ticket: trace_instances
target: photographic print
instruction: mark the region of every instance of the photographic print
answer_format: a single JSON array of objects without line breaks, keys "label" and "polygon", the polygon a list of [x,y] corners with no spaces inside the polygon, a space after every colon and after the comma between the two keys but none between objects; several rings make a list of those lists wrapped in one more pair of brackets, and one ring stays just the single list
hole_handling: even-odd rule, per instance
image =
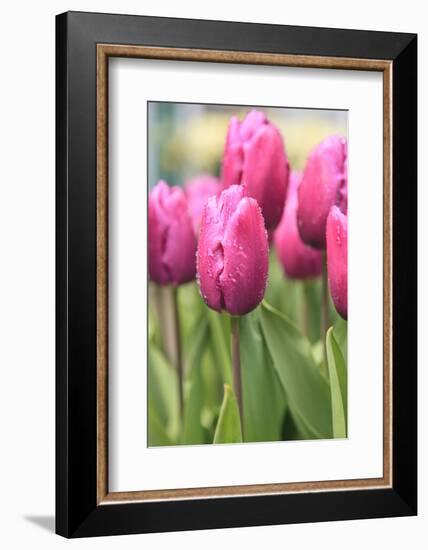
[{"label": "photographic print", "polygon": [[348,111],[342,110],[164,102],[151,101],[147,103],[148,205],[148,427],[148,447],[347,438],[348,202]]}]

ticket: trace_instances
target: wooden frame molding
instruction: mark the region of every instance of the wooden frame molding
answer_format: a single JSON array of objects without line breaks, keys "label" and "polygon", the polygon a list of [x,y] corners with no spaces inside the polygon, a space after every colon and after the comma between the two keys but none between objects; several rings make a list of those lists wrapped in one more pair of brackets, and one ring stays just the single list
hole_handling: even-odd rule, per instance
[{"label": "wooden frame molding", "polygon": [[[97,44],[97,192],[96,196],[97,212],[97,313],[97,501],[99,505],[130,502],[215,498],[286,493],[388,488],[392,486],[393,475],[392,410],[392,270],[392,122],[393,104],[392,61],[335,57],[273,54],[248,52],[137,46],[114,44]],[[126,57],[156,59],[302,67],[374,71],[383,72],[383,238],[384,252],[383,275],[383,313],[384,317],[383,366],[383,478],[368,479],[248,485],[228,487],[214,487],[123,492],[109,492],[108,485],[108,63],[109,57]]]}]

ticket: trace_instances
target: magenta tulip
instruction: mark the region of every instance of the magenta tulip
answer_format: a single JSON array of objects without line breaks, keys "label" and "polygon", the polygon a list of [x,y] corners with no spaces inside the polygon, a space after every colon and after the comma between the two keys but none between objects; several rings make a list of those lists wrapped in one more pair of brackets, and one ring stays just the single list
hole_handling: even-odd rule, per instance
[{"label": "magenta tulip", "polygon": [[277,228],[274,235],[274,242],[279,259],[287,276],[291,278],[301,279],[320,276],[322,269],[322,253],[307,245],[302,241],[299,234],[297,225],[298,189],[302,176],[301,172],[291,171],[286,202],[280,224]]},{"label": "magenta tulip", "polygon": [[302,180],[299,188],[298,225],[300,236],[305,243],[315,248],[324,250],[326,246],[326,220],[332,206],[337,204],[343,212],[347,213],[347,142],[345,138],[338,136],[330,136],[313,149],[307,161]]},{"label": "magenta tulip", "polygon": [[171,284],[176,286],[194,279],[196,268],[195,256],[196,248],[196,241],[190,216],[188,212],[188,204],[184,191],[179,187],[170,187],[162,180],[150,192],[148,204],[149,258],[149,271],[150,279],[159,284]]},{"label": "magenta tulip", "polygon": [[229,124],[224,153],[222,168],[222,182],[225,188],[235,184],[245,184],[247,188],[247,195],[256,199],[262,210],[267,229],[274,229],[278,224],[281,218],[288,183],[289,171],[289,166],[281,135],[277,128],[267,120],[266,116],[260,111],[252,110],[241,123],[236,116],[232,117]]},{"label": "magenta tulip", "polygon": [[220,196],[209,198],[202,217],[197,256],[198,279],[202,296],[209,307],[217,311],[225,310],[234,315],[243,315],[254,309],[262,300],[265,292],[268,270],[268,240],[263,218],[260,208],[255,199],[245,196],[245,190],[243,186],[234,185],[223,191]]},{"label": "magenta tulip", "polygon": [[347,277],[348,273],[347,264],[348,232],[348,225],[347,216],[337,206],[333,206],[331,209],[327,219],[326,235],[327,249],[327,267],[330,290],[334,304],[338,313],[346,320],[348,307],[347,300]]},{"label": "magenta tulip", "polygon": [[207,175],[203,175],[198,177],[197,177],[186,183],[185,190],[188,202],[189,211],[192,221],[195,233],[198,237],[199,233],[200,223],[204,207],[209,197],[219,194],[220,189],[220,183],[217,177]]}]

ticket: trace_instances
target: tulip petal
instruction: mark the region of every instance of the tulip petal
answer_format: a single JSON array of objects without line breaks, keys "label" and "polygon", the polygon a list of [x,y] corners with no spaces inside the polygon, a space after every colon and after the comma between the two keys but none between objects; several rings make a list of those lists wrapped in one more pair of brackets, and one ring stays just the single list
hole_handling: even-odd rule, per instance
[{"label": "tulip petal", "polygon": [[149,236],[148,243],[149,255],[148,253],[150,279],[160,284],[167,284],[170,278],[163,260],[164,247],[166,242],[168,230],[167,220],[162,208],[163,196],[168,190],[164,188],[169,186],[161,180],[152,191],[149,196],[148,205],[148,216]]},{"label": "tulip petal", "polygon": [[347,217],[337,206],[333,206],[331,209],[327,219],[326,233],[327,249],[327,264],[329,284],[332,297],[336,309],[341,316],[346,320],[348,307],[347,300],[348,271],[347,267],[348,229]]},{"label": "tulip petal", "polygon": [[240,186],[231,186],[228,190],[223,192],[218,199],[216,196],[212,197],[207,201],[202,217],[201,226],[197,256],[197,263],[198,279],[202,295],[207,304],[213,309],[220,312],[224,307],[224,299],[220,281],[220,277],[224,268],[224,260],[223,237],[229,218],[236,209],[244,194],[244,189]]},{"label": "tulip petal", "polygon": [[262,301],[266,288],[268,269],[268,250],[267,235],[261,210],[254,198],[244,197],[231,217],[226,229],[223,240],[224,260],[224,268],[220,276],[220,284],[226,310],[233,315],[243,315],[254,309]]},{"label": "tulip petal", "polygon": [[201,223],[201,228],[197,256],[198,279],[201,293],[208,306],[217,311],[224,309],[234,315],[241,315],[254,309],[261,301],[265,291],[268,267],[268,249],[267,236],[261,211],[255,200],[245,196],[245,187],[234,185],[223,191],[219,198],[211,197],[206,204]]},{"label": "tulip petal", "polygon": [[201,175],[186,183],[185,188],[188,204],[189,213],[191,217],[195,233],[198,237],[199,234],[200,222],[205,205],[209,197],[217,195],[220,190],[220,183],[217,177],[209,175]]},{"label": "tulip petal", "polygon": [[326,245],[325,236],[326,220],[331,207],[341,204],[343,208],[347,208],[347,178],[346,167],[347,143],[345,139],[339,136],[330,136],[313,149],[309,157],[305,168],[302,181],[299,190],[298,225],[301,238],[307,244],[315,248],[324,249]]},{"label": "tulip petal", "polygon": [[240,184],[242,176],[243,153],[240,135],[240,123],[237,117],[232,117],[229,123],[222,165],[222,183],[225,188],[235,184]]},{"label": "tulip petal", "polygon": [[222,233],[218,214],[217,201],[216,197],[211,197],[207,202],[202,216],[197,255],[197,278],[201,293],[204,300],[212,309],[220,312],[222,308],[222,295],[218,280],[223,268],[223,256],[221,243]]},{"label": "tulip petal", "polygon": [[247,115],[242,122],[240,126],[240,136],[243,141],[251,139],[261,126],[268,124],[268,120],[263,112],[255,110],[251,110]]},{"label": "tulip petal", "polygon": [[283,142],[279,131],[273,126],[269,124],[264,124],[257,130],[252,139],[244,143],[243,183],[247,186],[248,195],[256,199],[262,210],[267,229],[274,229],[280,221],[285,201],[289,171],[288,162],[285,155]]},{"label": "tulip petal", "polygon": [[160,284],[166,284],[171,283],[176,285],[191,281],[195,276],[196,265],[195,261],[196,241],[190,217],[188,213],[187,201],[182,189],[177,187],[170,187],[161,180],[151,192],[149,198],[149,271],[151,279]]},{"label": "tulip petal", "polygon": [[274,235],[275,247],[280,261],[287,276],[291,278],[299,279],[320,276],[322,269],[322,252],[307,245],[301,240],[297,225],[298,189],[302,177],[301,173],[293,171],[290,176],[289,185],[286,202],[280,224],[277,228]]},{"label": "tulip petal", "polygon": [[229,124],[222,165],[222,182],[225,189],[234,184],[243,184],[247,186],[248,195],[256,199],[260,206],[265,220],[265,225],[268,230],[274,229],[280,221],[285,198],[288,179],[289,167],[281,135],[275,126],[270,123],[263,112],[251,110],[241,123],[236,117],[232,117]]},{"label": "tulip petal", "polygon": [[193,227],[187,209],[187,202],[182,191],[177,188],[177,192],[171,194],[169,201],[170,212],[174,213],[170,220],[169,229],[169,237],[166,242],[163,258],[164,263],[171,276],[171,282],[176,285],[193,280],[195,276],[196,266],[195,256],[196,246],[196,242]]}]

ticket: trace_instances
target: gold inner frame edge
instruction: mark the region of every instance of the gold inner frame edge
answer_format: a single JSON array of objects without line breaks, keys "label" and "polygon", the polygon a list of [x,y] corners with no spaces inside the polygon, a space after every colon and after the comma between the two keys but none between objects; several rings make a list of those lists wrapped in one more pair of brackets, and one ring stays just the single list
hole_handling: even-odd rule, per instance
[{"label": "gold inner frame edge", "polygon": [[[97,204],[96,222],[97,226],[97,335],[97,505],[106,505],[114,503],[232,497],[288,493],[387,488],[392,486],[392,303],[392,61],[381,60],[261,53],[251,52],[136,46],[113,44],[97,44],[97,92],[96,96],[97,122],[96,142],[97,160],[96,190]],[[120,492],[109,492],[108,485],[108,61],[109,57],[127,57],[153,59],[210,62],[353,70],[376,71],[383,73],[383,286],[383,477],[378,478],[263,484],[232,486]]]}]

